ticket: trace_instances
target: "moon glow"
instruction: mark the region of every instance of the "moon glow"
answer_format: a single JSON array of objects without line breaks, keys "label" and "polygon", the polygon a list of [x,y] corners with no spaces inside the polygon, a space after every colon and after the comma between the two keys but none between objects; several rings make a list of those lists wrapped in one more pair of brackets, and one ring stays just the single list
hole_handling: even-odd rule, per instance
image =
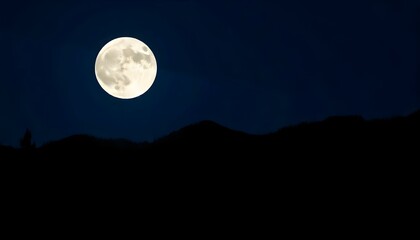
[{"label": "moon glow", "polygon": [[121,37],[108,42],[100,51],[97,56],[95,64],[95,74],[98,82],[103,89],[109,94],[114,97],[124,99],[131,99],[139,96],[145,93],[152,85],[155,79],[157,72],[157,63],[154,55],[150,48],[144,43],[137,39],[129,37]]}]

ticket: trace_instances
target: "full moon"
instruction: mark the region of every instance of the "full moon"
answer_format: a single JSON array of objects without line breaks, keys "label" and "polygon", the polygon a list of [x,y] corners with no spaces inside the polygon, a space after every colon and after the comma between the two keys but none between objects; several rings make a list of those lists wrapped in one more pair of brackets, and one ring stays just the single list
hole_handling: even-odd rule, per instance
[{"label": "full moon", "polygon": [[129,37],[120,37],[108,42],[100,51],[97,56],[95,64],[95,74],[98,82],[103,89],[109,94],[114,97],[124,99],[130,99],[135,98],[145,93],[152,85],[155,79],[157,72],[157,63],[154,55],[150,48],[144,43],[137,39]]}]

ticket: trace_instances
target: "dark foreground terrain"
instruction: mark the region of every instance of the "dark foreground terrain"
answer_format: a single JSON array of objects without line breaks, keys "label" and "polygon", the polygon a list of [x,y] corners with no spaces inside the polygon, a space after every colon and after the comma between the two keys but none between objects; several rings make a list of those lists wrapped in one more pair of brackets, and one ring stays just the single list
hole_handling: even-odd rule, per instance
[{"label": "dark foreground terrain", "polygon": [[86,135],[75,135],[37,147],[33,146],[30,139],[17,149],[0,145],[0,160],[3,165],[15,165],[30,166],[44,170],[49,168],[53,172],[66,172],[96,169],[112,169],[114,176],[118,169],[126,173],[147,170],[147,174],[154,171],[175,175],[182,173],[203,176],[202,174],[248,174],[263,177],[292,174],[295,172],[305,176],[313,176],[323,172],[328,175],[335,174],[339,176],[353,173],[383,173],[389,170],[395,171],[401,167],[411,170],[408,166],[416,163],[419,159],[420,127],[420,110],[410,115],[381,120],[365,120],[358,116],[345,116],[331,117],[319,122],[306,123],[284,128],[270,134],[262,135],[252,135],[232,130],[210,121],[203,121],[178,130],[153,142],[136,143],[122,139],[101,139]]},{"label": "dark foreground terrain", "polygon": [[321,122],[303,123],[299,125],[288,127],[267,135],[252,135],[232,130],[210,121],[204,121],[185,127],[151,143],[136,143],[121,139],[101,139],[86,135],[74,135],[58,141],[54,141],[37,148],[30,145],[17,149],[0,145],[0,161],[19,160],[17,161],[29,160],[59,162],[104,162],[110,160],[114,162],[135,162],[140,163],[192,161],[196,163],[208,162],[209,164],[218,163],[228,164],[234,162],[240,164],[247,162],[259,163],[264,162],[321,162],[328,159],[337,162],[350,160],[354,162],[359,161],[384,161],[402,159],[416,159],[420,134],[420,111],[407,116],[381,120],[366,121],[358,116],[331,117]]},{"label": "dark foreground terrain", "polygon": [[0,155],[3,205],[10,211],[9,220],[25,216],[30,222],[38,222],[38,216],[45,216],[47,210],[51,219],[74,217],[78,223],[91,225],[90,216],[100,223],[121,222],[127,226],[134,224],[127,216],[153,222],[163,218],[177,225],[183,217],[191,219],[189,226],[202,234],[206,232],[216,235],[220,235],[224,225],[236,234],[263,238],[288,231],[295,235],[318,236],[322,235],[347,236],[373,236],[384,235],[401,237],[413,223],[410,219],[417,199],[420,126],[420,111],[407,116],[383,120],[366,121],[357,116],[341,117],[332,117],[320,122],[305,123],[265,135],[251,135],[226,128],[210,121],[204,121],[181,129],[151,143],[135,143],[124,140],[107,140],[84,135],[76,135],[35,148],[28,139],[22,142],[22,148],[0,147]]}]

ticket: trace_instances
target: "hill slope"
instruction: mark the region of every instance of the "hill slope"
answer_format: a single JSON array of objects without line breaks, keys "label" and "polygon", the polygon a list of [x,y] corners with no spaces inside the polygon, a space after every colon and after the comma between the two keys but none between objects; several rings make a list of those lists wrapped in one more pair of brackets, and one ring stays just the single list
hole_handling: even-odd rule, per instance
[{"label": "hill slope", "polygon": [[204,121],[184,127],[151,143],[136,143],[122,139],[101,139],[85,135],[76,135],[60,140],[51,142],[39,148],[30,150],[30,154],[22,154],[24,151],[7,147],[0,147],[0,157],[5,158],[22,158],[26,157],[42,159],[58,160],[70,157],[74,160],[86,159],[86,156],[93,156],[95,161],[118,159],[147,160],[162,158],[169,154],[174,159],[179,156],[184,158],[199,159],[210,157],[221,159],[229,158],[235,160],[251,157],[261,159],[270,159],[298,157],[310,154],[325,157],[356,157],[361,158],[366,155],[387,156],[391,154],[400,154],[400,157],[414,153],[418,143],[415,139],[420,135],[420,110],[408,116],[381,120],[366,121],[358,116],[351,116],[331,117],[323,121],[302,124],[281,129],[273,133],[265,135],[254,135],[232,130],[211,121]]}]

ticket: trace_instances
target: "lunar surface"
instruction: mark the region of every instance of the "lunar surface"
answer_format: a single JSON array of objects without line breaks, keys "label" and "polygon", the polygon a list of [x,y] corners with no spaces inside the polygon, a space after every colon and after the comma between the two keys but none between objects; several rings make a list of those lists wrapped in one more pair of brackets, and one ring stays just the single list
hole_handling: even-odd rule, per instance
[{"label": "lunar surface", "polygon": [[129,99],[137,97],[145,93],[152,85],[155,79],[157,72],[157,63],[154,55],[150,48],[144,43],[138,39],[127,37],[121,37],[108,42],[100,51],[96,59],[95,66],[95,71],[96,77],[101,87],[109,94],[117,98],[125,99]]}]

